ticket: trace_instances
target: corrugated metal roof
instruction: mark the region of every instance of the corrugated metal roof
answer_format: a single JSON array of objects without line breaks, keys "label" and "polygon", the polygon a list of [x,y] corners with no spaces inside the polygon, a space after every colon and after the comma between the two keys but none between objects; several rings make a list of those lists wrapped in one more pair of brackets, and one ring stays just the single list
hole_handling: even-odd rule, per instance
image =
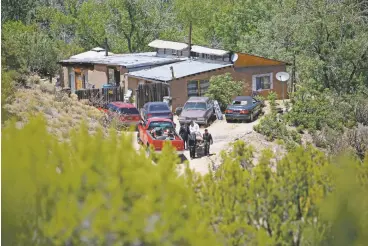
[{"label": "corrugated metal roof", "polygon": [[162,57],[156,56],[155,52],[136,53],[128,54],[116,54],[109,56],[105,56],[103,52],[94,52],[102,54],[91,57],[85,56],[74,58],[76,57],[65,60],[63,60],[59,63],[70,64],[100,64],[116,66],[123,66],[129,69],[130,68],[141,67],[153,65],[158,65],[172,63],[176,62],[181,61],[188,58],[166,57]]},{"label": "corrugated metal roof", "polygon": [[157,67],[128,73],[128,77],[130,75],[136,77],[143,78],[160,81],[172,81],[172,75],[170,67],[173,67],[174,73],[175,78],[180,78],[208,71],[215,70],[221,68],[232,66],[232,64],[228,63],[222,63],[206,62],[202,60],[188,60],[184,61],[171,64]]},{"label": "corrugated metal roof", "polygon": [[175,42],[162,40],[155,40],[148,44],[149,47],[163,49],[183,50],[187,49],[188,48],[188,44],[184,43]]},{"label": "corrugated metal roof", "polygon": [[193,52],[207,54],[212,55],[223,56],[231,52],[229,52],[229,51],[217,49],[213,49],[201,46],[195,45],[193,45],[191,51]]}]

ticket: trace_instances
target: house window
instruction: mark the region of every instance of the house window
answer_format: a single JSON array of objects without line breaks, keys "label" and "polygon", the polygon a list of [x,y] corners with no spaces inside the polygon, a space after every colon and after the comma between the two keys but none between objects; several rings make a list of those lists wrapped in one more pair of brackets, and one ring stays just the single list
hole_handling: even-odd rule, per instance
[{"label": "house window", "polygon": [[273,88],[273,74],[271,73],[267,74],[255,75],[253,75],[252,81],[252,85],[253,91],[266,90],[274,89]]},{"label": "house window", "polygon": [[204,96],[208,90],[209,86],[209,80],[191,80],[193,81],[188,81],[187,86],[188,97],[197,96]]}]

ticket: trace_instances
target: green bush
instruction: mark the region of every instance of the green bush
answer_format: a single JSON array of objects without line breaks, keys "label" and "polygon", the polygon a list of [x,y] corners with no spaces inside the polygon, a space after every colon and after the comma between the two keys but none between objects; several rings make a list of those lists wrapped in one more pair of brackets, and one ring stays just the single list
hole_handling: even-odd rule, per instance
[{"label": "green bush", "polygon": [[325,125],[336,130],[342,131],[344,127],[351,127],[356,125],[355,106],[354,97],[350,96],[338,95],[327,90],[323,92],[316,91],[310,88],[300,88],[293,96],[291,101],[292,103],[292,108],[287,115],[287,119],[289,123],[295,126],[302,126],[309,130],[321,130]]},{"label": "green bush", "polygon": [[275,162],[273,152],[265,149],[255,162],[252,147],[240,141],[235,143],[232,152],[222,155],[222,164],[216,172],[201,176],[187,168],[184,176],[179,176],[176,169],[178,159],[168,143],[154,166],[143,150],[138,152],[133,148],[131,135],[118,136],[113,130],[105,138],[101,131],[94,135],[89,134],[85,126],[71,134],[70,141],[61,143],[52,135],[48,133],[43,118],[33,119],[21,129],[16,128],[14,122],[7,124],[2,133],[2,245],[199,245],[363,245],[367,240],[368,202],[367,198],[368,176],[368,154],[363,162],[348,156],[342,159],[329,158],[311,146],[295,147],[280,160]]},{"label": "green bush", "polygon": [[232,77],[230,73],[226,73],[226,74],[216,76],[212,76],[210,80],[210,83],[206,96],[214,100],[217,100],[222,110],[225,110],[228,104],[230,104],[235,95],[236,96],[241,95],[243,91],[243,87],[244,83],[241,81],[233,81]]},{"label": "green bush", "polygon": [[152,165],[152,161],[146,157],[144,151],[138,152],[134,149],[131,137],[123,134],[120,138],[113,130],[105,139],[101,131],[94,135],[89,134],[85,126],[78,132],[74,132],[69,142],[60,143],[54,136],[48,133],[43,119],[34,119],[22,129],[16,129],[14,122],[2,130],[2,148],[2,245],[110,245],[114,244],[131,245],[138,243],[148,245],[218,245],[205,217],[200,212],[201,206],[194,201],[194,194],[184,181],[176,172],[177,155],[173,154],[172,147],[166,146],[156,165]]}]

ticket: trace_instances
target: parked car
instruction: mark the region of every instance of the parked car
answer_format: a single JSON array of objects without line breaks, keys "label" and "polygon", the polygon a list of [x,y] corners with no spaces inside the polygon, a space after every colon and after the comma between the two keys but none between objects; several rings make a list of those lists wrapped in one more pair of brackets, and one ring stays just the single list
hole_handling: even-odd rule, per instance
[{"label": "parked car", "polygon": [[226,119],[227,122],[238,121],[244,121],[246,120],[252,122],[256,116],[257,117],[262,111],[262,103],[254,98],[250,96],[237,96],[233,101],[231,105],[228,105],[225,111],[225,115]]},{"label": "parked car", "polygon": [[111,118],[115,118],[115,117],[119,118],[120,122],[121,122],[127,125],[138,125],[138,124],[141,120],[141,118],[138,110],[134,105],[130,103],[120,102],[112,102],[108,104],[104,110],[108,115]]},{"label": "parked car", "polygon": [[179,120],[180,124],[186,123],[190,123],[192,120],[198,124],[201,125],[208,126],[209,122],[214,119],[215,119],[215,111],[213,101],[211,100],[207,97],[190,97],[188,101],[184,104],[184,107],[179,107],[175,110],[179,116]]},{"label": "parked car", "polygon": [[184,153],[184,141],[175,130],[175,125],[172,120],[163,118],[151,118],[146,121],[142,121],[142,122],[138,124],[138,130],[137,139],[139,143],[145,145],[148,151],[151,145],[156,152],[161,152],[165,141],[170,141],[172,145],[176,150],[179,155]]},{"label": "parked car", "polygon": [[173,121],[173,114],[170,109],[167,103],[165,102],[149,102],[145,104],[141,110],[141,116],[144,121],[145,121],[151,118],[156,117],[162,118],[169,119],[172,121]]}]

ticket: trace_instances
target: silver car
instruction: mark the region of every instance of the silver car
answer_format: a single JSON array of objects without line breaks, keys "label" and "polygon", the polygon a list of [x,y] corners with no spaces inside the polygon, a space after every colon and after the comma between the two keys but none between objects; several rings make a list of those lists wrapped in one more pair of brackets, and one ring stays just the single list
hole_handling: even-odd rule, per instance
[{"label": "silver car", "polygon": [[189,123],[193,120],[195,122],[200,125],[208,126],[211,121],[215,119],[215,113],[213,101],[207,97],[190,97],[188,101],[185,103],[184,107],[178,107],[176,110],[176,114],[179,115],[179,120],[180,124]]}]

